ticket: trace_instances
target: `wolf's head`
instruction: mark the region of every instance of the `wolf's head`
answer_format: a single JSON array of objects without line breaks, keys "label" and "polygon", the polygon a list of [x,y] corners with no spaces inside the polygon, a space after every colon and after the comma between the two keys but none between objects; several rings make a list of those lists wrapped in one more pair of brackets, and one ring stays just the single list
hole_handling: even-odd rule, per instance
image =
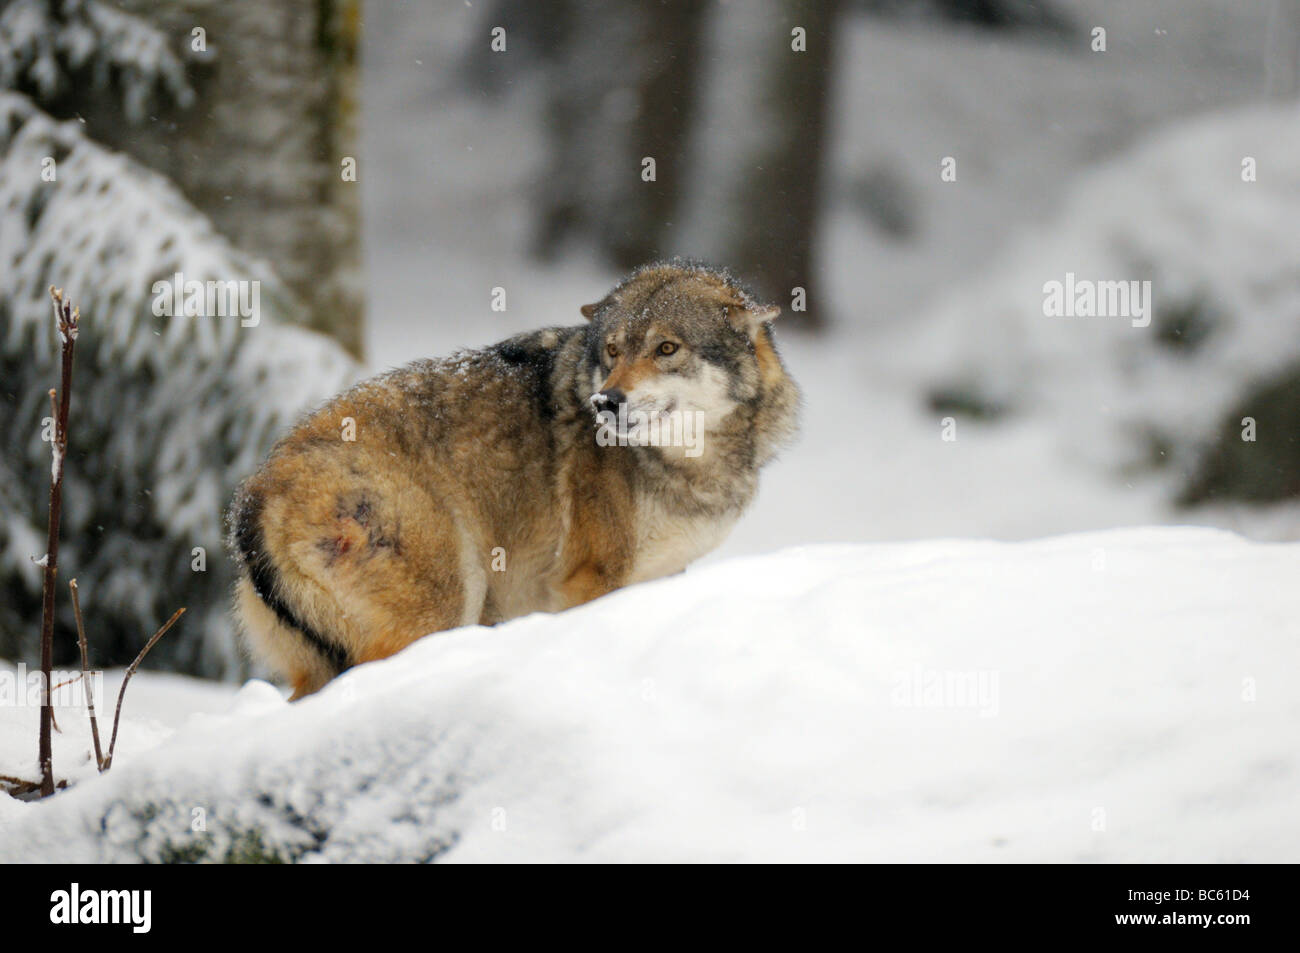
[{"label": "wolf's head", "polygon": [[770,324],[781,308],[759,303],[725,273],[675,261],[644,266],[618,285],[602,300],[581,309],[590,322],[585,359],[593,413],[617,420],[620,436],[634,436],[666,418],[704,432],[718,432],[741,424],[754,431],[760,464],[794,432],[798,394],[773,346]]}]

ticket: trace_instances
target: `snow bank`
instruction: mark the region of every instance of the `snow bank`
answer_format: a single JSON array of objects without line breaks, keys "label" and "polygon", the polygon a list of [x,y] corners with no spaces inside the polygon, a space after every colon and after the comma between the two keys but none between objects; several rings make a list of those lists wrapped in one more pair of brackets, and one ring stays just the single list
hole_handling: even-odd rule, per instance
[{"label": "snow bank", "polygon": [[[940,390],[968,395],[982,405],[1009,408],[1068,423],[1057,434],[1070,455],[1114,468],[1170,462],[1180,470],[1192,469],[1229,414],[1260,385],[1300,366],[1300,287],[1294,264],[1300,256],[1300,231],[1292,225],[1300,213],[1300,124],[1293,104],[1215,114],[1159,132],[1139,148],[1082,178],[1051,225],[1030,230],[988,279],[954,292],[938,312],[922,355],[938,355],[931,377]],[[1066,281],[1068,273],[1083,281],[1150,281],[1154,312],[1141,318],[1045,316],[1045,283]],[[1283,439],[1275,432],[1258,439]]]},{"label": "snow bank", "polygon": [[1255,544],[1213,529],[1139,529],[1065,537],[1027,544],[960,542],[810,547],[719,564],[623,591],[574,611],[430,637],[393,659],[355,669],[303,703],[289,705],[266,683],[249,682],[228,714],[195,716],[169,739],[45,804],[10,804],[0,811],[0,860],[266,859],[377,861],[597,860],[1296,861],[1300,855],[1294,800],[1300,715],[1290,683],[1300,649],[1300,545]]}]

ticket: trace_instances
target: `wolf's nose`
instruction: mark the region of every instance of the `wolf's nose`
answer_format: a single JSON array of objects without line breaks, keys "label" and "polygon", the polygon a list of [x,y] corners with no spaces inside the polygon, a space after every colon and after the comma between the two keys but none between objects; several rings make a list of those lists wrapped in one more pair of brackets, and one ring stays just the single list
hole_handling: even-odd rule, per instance
[{"label": "wolf's nose", "polygon": [[624,403],[626,400],[626,395],[621,389],[615,388],[598,392],[592,395],[591,402],[598,410]]}]

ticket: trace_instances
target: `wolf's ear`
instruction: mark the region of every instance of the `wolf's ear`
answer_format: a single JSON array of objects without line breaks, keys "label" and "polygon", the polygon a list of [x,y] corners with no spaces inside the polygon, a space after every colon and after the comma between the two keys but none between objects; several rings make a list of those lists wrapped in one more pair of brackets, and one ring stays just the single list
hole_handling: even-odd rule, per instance
[{"label": "wolf's ear", "polygon": [[611,296],[607,295],[606,297],[595,303],[582,305],[580,309],[583,316],[589,321],[594,319],[598,312],[610,302]]},{"label": "wolf's ear", "polygon": [[751,338],[755,337],[764,324],[773,320],[781,314],[780,306],[755,303],[745,305],[729,306],[727,310],[727,317],[732,326],[747,333]]}]

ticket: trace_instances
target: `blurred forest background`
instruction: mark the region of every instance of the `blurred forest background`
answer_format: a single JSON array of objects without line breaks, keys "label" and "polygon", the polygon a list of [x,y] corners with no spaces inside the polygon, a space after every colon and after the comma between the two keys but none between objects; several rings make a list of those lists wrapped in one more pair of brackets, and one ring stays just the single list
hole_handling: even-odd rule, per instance
[{"label": "blurred forest background", "polygon": [[[57,355],[46,287],[62,286],[84,313],[74,386],[61,574],[79,578],[100,664],[124,663],[177,604],[191,607],[182,629],[153,651],[150,664],[220,678],[244,675],[226,612],[230,582],[220,516],[234,486],[301,412],[372,370],[550,324],[570,324],[629,267],[677,254],[725,265],[784,310],[779,338],[807,397],[804,437],[768,475],[757,506],[715,558],[809,542],[979,535],[1016,539],[1123,524],[1204,522],[1265,539],[1300,539],[1300,0],[622,0],[314,0],[0,0],[0,657],[35,658],[50,447],[40,437]],[[1097,280],[1152,280],[1153,322],[1044,317],[1042,285],[1070,272]],[[263,320],[154,316],[152,284],[180,272],[188,279],[261,281]],[[62,662],[74,657],[70,615],[60,617]]]}]

